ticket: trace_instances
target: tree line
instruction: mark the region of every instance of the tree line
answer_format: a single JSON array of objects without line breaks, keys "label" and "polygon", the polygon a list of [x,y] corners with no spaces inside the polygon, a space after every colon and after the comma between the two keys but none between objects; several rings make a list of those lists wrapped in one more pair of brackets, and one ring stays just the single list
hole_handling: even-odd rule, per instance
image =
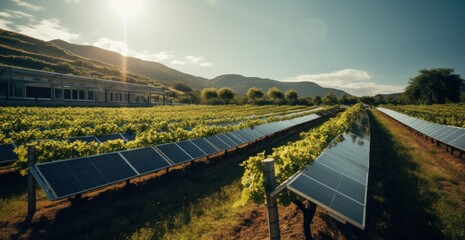
[{"label": "tree line", "polygon": [[226,87],[220,88],[206,88],[201,91],[197,91],[180,82],[176,82],[172,85],[174,89],[180,92],[170,92],[170,99],[176,102],[185,103],[214,105],[227,104],[248,104],[267,105],[267,104],[286,105],[334,105],[338,104],[351,105],[360,102],[370,105],[391,104],[441,104],[448,103],[465,102],[465,81],[450,68],[421,69],[418,75],[410,79],[409,84],[403,93],[388,95],[365,96],[359,97],[348,95],[343,95],[338,97],[333,93],[328,93],[323,96],[305,97],[300,97],[296,90],[291,89],[284,92],[275,87],[269,88],[266,92],[262,89],[255,87],[249,88],[245,95],[240,96],[231,89]]}]

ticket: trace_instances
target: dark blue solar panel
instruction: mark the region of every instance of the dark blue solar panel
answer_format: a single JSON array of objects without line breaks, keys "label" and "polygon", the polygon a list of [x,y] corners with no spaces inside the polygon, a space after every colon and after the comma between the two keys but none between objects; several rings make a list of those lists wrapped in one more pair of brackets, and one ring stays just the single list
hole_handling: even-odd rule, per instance
[{"label": "dark blue solar panel", "polygon": [[218,149],[211,144],[203,138],[198,138],[200,139],[194,139],[190,141],[202,150],[204,152],[208,155],[214,154],[219,152],[219,149]]},{"label": "dark blue solar panel", "polygon": [[200,148],[195,145],[189,140],[185,141],[183,141],[176,143],[176,144],[186,152],[193,158],[195,159],[206,156],[207,154],[203,152]]},{"label": "dark blue solar panel", "polygon": [[127,179],[137,175],[118,153],[112,153],[110,154],[98,155],[90,157],[78,158],[70,160],[51,162],[52,163],[37,164],[36,166],[54,191],[58,198],[61,198],[73,195],[106,185]]},{"label": "dark blue solar panel", "polygon": [[70,142],[80,141],[85,142],[98,142],[96,138],[93,136],[85,136],[81,137],[76,137],[68,138],[67,140]]},{"label": "dark blue solar panel", "polygon": [[119,134],[111,134],[107,135],[97,136],[97,138],[100,142],[104,142],[112,140],[121,139],[123,139],[121,135]]},{"label": "dark blue solar panel", "polygon": [[105,154],[93,156],[88,157],[89,159],[99,172],[105,178],[107,182],[114,182],[131,177],[135,176],[136,174],[123,158],[117,153],[112,153],[108,154]]},{"label": "dark blue solar panel", "polygon": [[244,139],[245,139],[250,142],[256,139],[256,137],[255,137],[243,130],[239,130],[235,132],[237,133],[236,134],[240,136]]},{"label": "dark blue solar panel", "polygon": [[157,171],[163,169],[170,167],[170,165],[160,154],[150,147],[135,149],[134,150],[122,151],[121,153],[130,164],[137,170],[139,174],[144,174]]},{"label": "dark blue solar panel", "polygon": [[230,132],[225,134],[227,135],[227,136],[237,144],[235,145],[241,145],[248,142],[249,141],[243,138],[235,132]]},{"label": "dark blue solar panel", "polygon": [[207,140],[211,143],[217,148],[221,150],[226,150],[230,148],[230,146],[228,145],[220,139],[215,135],[204,138]]},{"label": "dark blue solar panel", "polygon": [[251,128],[245,128],[241,130],[244,131],[251,135],[255,137],[255,139],[259,138],[264,137],[264,133],[263,135],[262,133],[255,130]]},{"label": "dark blue solar panel", "polygon": [[13,144],[2,144],[4,145],[0,145],[0,163],[12,162],[13,161],[17,160],[17,156],[16,155],[13,151],[15,148]]},{"label": "dark blue solar panel", "polygon": [[121,134],[126,141],[132,141],[136,139],[136,134],[134,133],[123,133],[125,134]]},{"label": "dark blue solar panel", "polygon": [[216,136],[224,142],[229,146],[229,148],[235,147],[239,144],[237,144],[233,141],[227,136],[224,134],[217,134]]},{"label": "dark blue solar panel", "polygon": [[166,156],[175,164],[180,164],[189,161],[193,160],[194,159],[185,152],[175,143],[168,143],[170,144],[157,145],[156,148],[158,149]]}]

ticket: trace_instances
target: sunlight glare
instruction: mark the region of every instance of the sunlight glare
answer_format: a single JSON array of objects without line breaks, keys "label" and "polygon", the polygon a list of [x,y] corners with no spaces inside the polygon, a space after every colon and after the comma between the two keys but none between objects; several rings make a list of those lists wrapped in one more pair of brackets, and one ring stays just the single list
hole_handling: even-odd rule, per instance
[{"label": "sunlight glare", "polygon": [[112,7],[116,12],[117,14],[122,16],[125,18],[127,18],[134,15],[139,13],[143,7],[143,0],[109,0],[110,3]]}]

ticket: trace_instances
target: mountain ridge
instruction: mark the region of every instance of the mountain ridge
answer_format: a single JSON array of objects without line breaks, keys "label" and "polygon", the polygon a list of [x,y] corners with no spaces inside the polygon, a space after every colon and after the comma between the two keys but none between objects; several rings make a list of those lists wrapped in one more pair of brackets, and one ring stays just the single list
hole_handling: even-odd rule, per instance
[{"label": "mountain ridge", "polygon": [[161,81],[171,85],[174,81],[179,81],[186,84],[191,87],[197,89],[201,89],[209,86],[208,79],[184,73],[157,62],[144,60],[132,57],[128,57],[116,52],[89,45],[82,45],[70,43],[58,39],[49,41],[49,42],[75,54],[84,57],[94,59],[116,66],[123,67],[124,59],[128,71],[137,73],[143,76]]},{"label": "mountain ridge", "polygon": [[293,89],[297,91],[300,96],[308,97],[309,96],[313,97],[318,95],[322,97],[328,93],[334,93],[338,97],[345,95],[351,95],[346,92],[341,90],[330,88],[325,88],[313,82],[284,82],[271,79],[267,78],[251,77],[246,77],[242,75],[236,74],[226,74],[215,77],[211,80],[214,86],[218,88],[224,87],[228,87],[232,89],[239,94],[245,94],[249,88],[253,87],[257,87],[262,89],[266,92],[269,88],[274,87],[278,88],[284,92],[288,90]]}]

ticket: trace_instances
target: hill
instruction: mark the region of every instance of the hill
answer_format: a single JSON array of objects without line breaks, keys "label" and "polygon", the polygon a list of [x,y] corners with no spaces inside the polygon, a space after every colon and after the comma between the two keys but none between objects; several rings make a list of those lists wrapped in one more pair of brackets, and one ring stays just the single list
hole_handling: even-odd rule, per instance
[{"label": "hill", "polygon": [[171,85],[174,81],[178,81],[184,83],[192,88],[198,89],[202,89],[209,86],[208,80],[204,78],[190,75],[168,67],[158,62],[147,61],[136,58],[124,56],[118,53],[93,46],[89,46],[74,44],[61,40],[52,40],[51,43],[77,55],[87,58],[94,59],[102,62],[120,67],[125,60],[127,69],[127,70],[144,76],[164,82]]},{"label": "hill", "polygon": [[168,87],[165,83],[143,76],[129,72],[125,72],[120,68],[116,66],[92,59],[79,56],[61,48],[52,43],[40,40],[24,35],[0,29],[0,64],[34,69],[50,71],[67,74],[71,74],[88,77],[121,81],[121,76],[125,73],[127,82],[145,84],[157,85]]},{"label": "hill", "polygon": [[231,74],[219,76],[211,80],[212,83],[216,88],[227,87],[231,88],[234,91],[239,94],[245,94],[249,88],[253,87],[257,87],[262,89],[266,92],[269,88],[274,87],[278,88],[284,92],[290,89],[293,89],[297,91],[299,95],[304,97],[309,96],[313,97],[318,95],[323,96],[328,93],[334,93],[338,97],[345,95],[351,95],[344,91],[336,89],[330,88],[326,88],[322,87],[315,83],[311,82],[282,82],[270,79],[254,77],[246,77],[239,75]]}]

